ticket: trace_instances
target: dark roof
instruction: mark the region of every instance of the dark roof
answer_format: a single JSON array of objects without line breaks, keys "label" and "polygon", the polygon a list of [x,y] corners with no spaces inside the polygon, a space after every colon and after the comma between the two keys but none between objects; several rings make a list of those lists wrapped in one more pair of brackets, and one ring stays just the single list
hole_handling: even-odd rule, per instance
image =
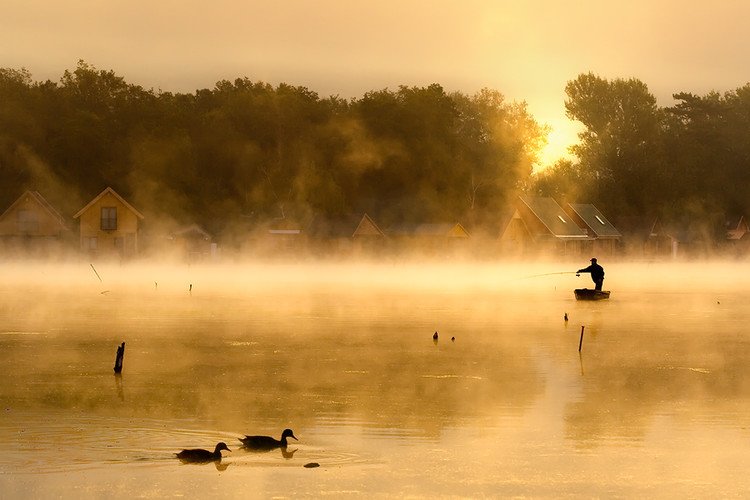
[{"label": "dark roof", "polygon": [[621,237],[621,233],[615,228],[593,204],[573,204],[571,203],[567,205],[582,219],[589,229],[593,232],[593,236],[601,238],[617,238]]},{"label": "dark roof", "polygon": [[585,239],[587,235],[586,231],[578,226],[554,199],[546,197],[528,197],[520,196],[520,200],[537,218],[548,230],[551,234],[558,238],[569,239]]}]

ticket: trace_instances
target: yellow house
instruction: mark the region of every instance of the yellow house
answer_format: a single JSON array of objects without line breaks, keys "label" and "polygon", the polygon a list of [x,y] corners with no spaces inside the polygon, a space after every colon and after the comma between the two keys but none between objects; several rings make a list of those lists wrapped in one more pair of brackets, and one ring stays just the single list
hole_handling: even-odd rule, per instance
[{"label": "yellow house", "polygon": [[138,253],[138,239],[139,221],[145,217],[111,188],[107,188],[73,216],[76,219],[80,219],[80,249],[94,256],[109,256],[132,257]]},{"label": "yellow house", "polygon": [[0,216],[0,241],[4,249],[11,249],[33,254],[43,254],[62,251],[70,231],[64,218],[38,191],[26,191],[4,212]]}]

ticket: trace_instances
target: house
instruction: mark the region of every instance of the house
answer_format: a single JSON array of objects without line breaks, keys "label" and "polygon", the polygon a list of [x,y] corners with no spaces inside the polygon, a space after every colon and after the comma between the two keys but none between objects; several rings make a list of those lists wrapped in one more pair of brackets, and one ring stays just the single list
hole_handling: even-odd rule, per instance
[{"label": "house", "polygon": [[554,199],[546,197],[533,197],[519,196],[515,210],[499,237],[501,248],[505,253],[530,254],[551,253],[559,255],[580,255],[583,247],[583,242],[589,238],[586,230],[578,226],[572,217],[568,215]]},{"label": "house", "polygon": [[138,254],[138,245],[139,223],[145,217],[111,188],[109,186],[74,215],[74,219],[79,219],[80,235],[80,249],[93,256],[130,258]]},{"label": "house", "polygon": [[190,262],[195,262],[218,256],[218,248],[211,234],[197,224],[192,224],[171,232],[168,237],[174,250],[178,256]]},{"label": "house", "polygon": [[584,228],[588,235],[589,240],[585,244],[585,250],[588,250],[591,255],[611,256],[615,254],[617,244],[622,236],[612,223],[608,221],[600,211],[592,204],[575,204],[569,203],[566,208],[567,213],[571,216],[578,226]]},{"label": "house", "polygon": [[306,230],[310,241],[314,246],[313,251],[318,251],[337,253],[360,254],[364,252],[379,252],[384,248],[387,238],[385,234],[368,214],[352,214],[335,218],[315,217]]},{"label": "house", "polygon": [[49,255],[64,250],[71,231],[64,217],[37,191],[26,191],[0,215],[0,245],[4,250],[22,252],[27,255]]}]

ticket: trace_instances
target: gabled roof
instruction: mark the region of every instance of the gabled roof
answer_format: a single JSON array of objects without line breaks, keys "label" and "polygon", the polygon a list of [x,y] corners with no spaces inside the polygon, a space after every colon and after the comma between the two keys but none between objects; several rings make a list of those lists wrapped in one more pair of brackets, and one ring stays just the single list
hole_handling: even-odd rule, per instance
[{"label": "gabled roof", "polygon": [[730,240],[737,240],[742,239],[744,235],[750,231],[750,227],[749,227],[747,222],[743,216],[735,217],[728,219],[725,225],[726,229],[726,238]]},{"label": "gabled roof", "polygon": [[621,237],[621,233],[615,228],[593,204],[573,204],[567,204],[583,221],[592,232],[594,236],[601,238],[616,238]]},{"label": "gabled roof", "polygon": [[554,199],[546,197],[528,197],[520,196],[519,199],[525,205],[553,236],[564,239],[583,239],[587,237],[586,231],[578,226],[564,211]]},{"label": "gabled roof", "polygon": [[447,237],[452,238],[468,238],[470,233],[459,223],[424,223],[422,224],[412,224],[400,225],[392,227],[389,232],[396,235],[409,236]]},{"label": "gabled roof", "polygon": [[364,213],[352,235],[353,236],[385,236],[384,232],[379,228],[375,222],[371,219],[367,213]]},{"label": "gabled roof", "polygon": [[109,193],[115,197],[119,201],[135,214],[139,219],[144,219],[144,216],[118,194],[110,187],[108,187],[103,191],[85,206],[74,215],[73,218],[78,218],[90,208],[104,196]]},{"label": "gabled roof", "polygon": [[25,198],[31,198],[56,222],[60,225],[63,230],[69,230],[64,217],[37,191],[31,191],[26,191],[0,215],[0,220],[4,219],[9,214],[21,203],[27,199]]}]

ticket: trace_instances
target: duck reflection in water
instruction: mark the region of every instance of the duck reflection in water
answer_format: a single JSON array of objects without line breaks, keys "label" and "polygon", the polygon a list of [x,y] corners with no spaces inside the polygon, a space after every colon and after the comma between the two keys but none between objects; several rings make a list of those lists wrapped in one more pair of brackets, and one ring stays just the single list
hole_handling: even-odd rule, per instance
[{"label": "duck reflection in water", "polygon": [[[238,439],[242,442],[244,448],[253,451],[269,451],[278,448],[282,448],[282,455],[288,445],[288,437],[298,440],[291,429],[285,429],[283,430],[280,441],[270,436],[247,436]],[[283,455],[287,458],[292,458],[289,456]],[[291,452],[292,455],[295,452]]]},{"label": "duck reflection in water", "polygon": [[218,442],[213,452],[203,449],[186,449],[176,454],[176,457],[184,463],[199,463],[220,462],[222,458],[221,452],[222,450],[231,451],[224,442]]}]

